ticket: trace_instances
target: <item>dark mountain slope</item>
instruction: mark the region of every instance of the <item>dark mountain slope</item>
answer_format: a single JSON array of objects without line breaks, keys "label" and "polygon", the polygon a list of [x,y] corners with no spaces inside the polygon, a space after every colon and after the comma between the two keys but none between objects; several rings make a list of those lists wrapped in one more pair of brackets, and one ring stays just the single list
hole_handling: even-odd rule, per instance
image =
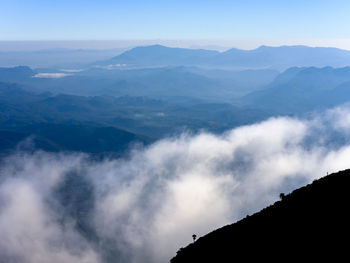
[{"label": "dark mountain slope", "polygon": [[282,200],[267,208],[234,224],[225,226],[199,239],[194,243],[178,251],[177,256],[172,259],[171,263],[198,262],[251,262],[255,260],[262,262],[285,262],[291,260],[298,262],[309,260],[330,259],[334,262],[341,257],[345,262],[349,257],[348,250],[350,227],[350,215],[349,210],[350,196],[349,192],[350,182],[350,170],[346,170],[325,177],[294,191],[290,194],[282,197]]}]

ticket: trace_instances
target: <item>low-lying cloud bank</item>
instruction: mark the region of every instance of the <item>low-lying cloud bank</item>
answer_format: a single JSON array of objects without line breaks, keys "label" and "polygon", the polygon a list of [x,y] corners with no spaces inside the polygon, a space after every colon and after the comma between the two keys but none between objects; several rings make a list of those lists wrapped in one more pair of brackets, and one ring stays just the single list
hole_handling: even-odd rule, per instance
[{"label": "low-lying cloud bank", "polygon": [[71,74],[65,73],[38,73],[33,76],[35,78],[61,78],[69,76],[71,76]]},{"label": "low-lying cloud bank", "polygon": [[[128,158],[116,160],[92,161],[84,154],[55,154],[40,152],[29,154],[18,152],[4,159],[0,167],[0,262],[102,262],[106,261],[129,262],[167,262],[180,247],[189,244],[193,232],[200,236],[226,224],[231,223],[266,206],[277,199],[280,192],[288,192],[323,175],[350,167],[350,109],[344,106],[306,120],[286,118],[273,118],[261,123],[237,128],[220,135],[204,133],[193,136],[184,134],[179,137],[161,140],[147,148],[134,150]],[[75,204],[73,209],[70,200]]]}]

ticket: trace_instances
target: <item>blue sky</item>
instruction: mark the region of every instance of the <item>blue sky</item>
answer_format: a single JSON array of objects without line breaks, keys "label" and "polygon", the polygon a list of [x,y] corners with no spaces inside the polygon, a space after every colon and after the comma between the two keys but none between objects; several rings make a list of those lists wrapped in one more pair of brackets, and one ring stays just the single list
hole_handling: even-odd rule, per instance
[{"label": "blue sky", "polygon": [[249,41],[271,42],[316,41],[335,41],[340,44],[342,39],[350,39],[350,0],[247,0],[241,1],[233,0],[229,1],[223,0],[210,1],[206,0],[196,1],[186,0],[128,0],[124,1],[110,0],[0,0],[0,40],[134,40],[153,39],[208,40],[223,44],[227,41],[235,41],[249,45]]}]

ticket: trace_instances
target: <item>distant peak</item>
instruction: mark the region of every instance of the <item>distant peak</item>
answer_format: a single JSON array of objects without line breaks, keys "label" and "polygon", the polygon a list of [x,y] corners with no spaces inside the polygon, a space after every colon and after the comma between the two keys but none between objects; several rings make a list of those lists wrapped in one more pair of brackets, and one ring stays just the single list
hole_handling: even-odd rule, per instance
[{"label": "distant peak", "polygon": [[259,46],[256,50],[273,49],[289,49],[294,48],[292,49],[299,48],[311,48],[311,47],[303,45],[288,45],[276,46],[272,46],[263,45]]},{"label": "distant peak", "polygon": [[270,46],[262,45],[257,48],[258,49],[271,48]]},{"label": "distant peak", "polygon": [[155,45],[150,45],[135,47],[134,49],[144,48],[151,49],[166,49],[171,47],[164,46],[159,44],[153,44]]}]

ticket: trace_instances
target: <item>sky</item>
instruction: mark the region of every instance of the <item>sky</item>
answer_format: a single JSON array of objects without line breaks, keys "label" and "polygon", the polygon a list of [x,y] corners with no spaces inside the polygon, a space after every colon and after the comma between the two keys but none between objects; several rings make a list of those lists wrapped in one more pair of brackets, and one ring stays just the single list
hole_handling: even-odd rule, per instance
[{"label": "sky", "polygon": [[181,0],[130,0],[126,1],[112,0],[62,0],[58,1],[36,0],[0,0],[0,40],[132,40],[165,40],[169,41],[180,40],[186,42],[209,44],[231,45],[236,43],[236,46],[249,48],[255,45],[264,43],[274,45],[295,43],[299,44],[341,46],[350,49],[350,32],[348,27],[350,20],[348,13],[350,9],[350,2],[346,0],[246,0],[242,1],[232,0],[201,1]]}]

